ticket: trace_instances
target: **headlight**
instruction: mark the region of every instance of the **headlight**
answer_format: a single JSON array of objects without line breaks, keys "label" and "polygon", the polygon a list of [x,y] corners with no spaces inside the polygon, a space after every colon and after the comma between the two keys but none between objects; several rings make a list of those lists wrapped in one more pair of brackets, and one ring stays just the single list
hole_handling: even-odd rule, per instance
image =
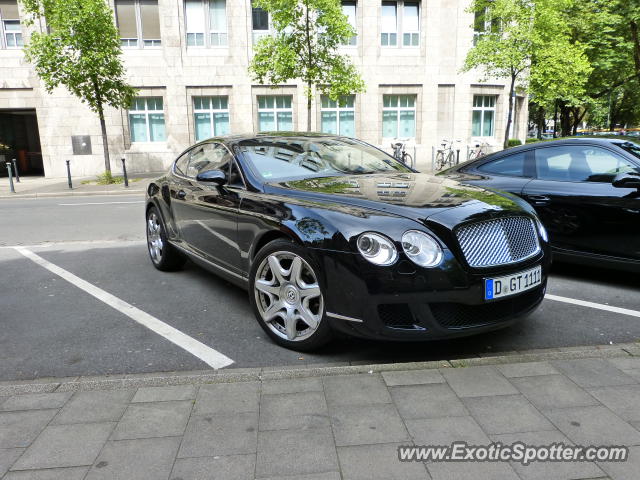
[{"label": "headlight", "polygon": [[385,237],[379,234],[371,232],[366,232],[361,234],[357,241],[357,247],[360,253],[369,261],[374,264],[383,266],[393,264],[397,258],[397,250],[391,241]]},{"label": "headlight", "polygon": [[436,240],[428,234],[414,230],[409,230],[402,235],[402,243],[403,249],[407,256],[416,264],[423,267],[433,267],[439,265],[443,257],[442,249]]},{"label": "headlight", "polygon": [[548,234],[546,229],[540,220],[538,219],[536,223],[537,223],[540,236],[545,241],[543,242],[548,243]]}]

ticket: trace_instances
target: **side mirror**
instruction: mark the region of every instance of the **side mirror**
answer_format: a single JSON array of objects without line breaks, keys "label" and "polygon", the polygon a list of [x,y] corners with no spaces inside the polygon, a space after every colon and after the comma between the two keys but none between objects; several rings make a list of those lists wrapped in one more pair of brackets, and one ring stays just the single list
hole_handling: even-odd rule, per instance
[{"label": "side mirror", "polygon": [[617,175],[612,182],[612,185],[617,188],[633,188],[640,189],[640,173],[629,172],[625,172]]},{"label": "side mirror", "polygon": [[209,170],[198,174],[196,177],[196,181],[206,183],[213,183],[219,186],[224,185],[227,181],[227,176],[224,171],[218,170]]}]

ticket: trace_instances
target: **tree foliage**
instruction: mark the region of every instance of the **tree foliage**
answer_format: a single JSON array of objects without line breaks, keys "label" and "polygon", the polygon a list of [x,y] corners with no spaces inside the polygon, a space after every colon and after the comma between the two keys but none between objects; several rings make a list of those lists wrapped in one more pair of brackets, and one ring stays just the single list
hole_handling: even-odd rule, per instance
[{"label": "tree foliage", "polygon": [[135,95],[135,90],[125,82],[125,69],[122,63],[119,34],[115,25],[113,13],[105,0],[21,0],[28,16],[25,22],[29,25],[46,25],[45,31],[34,31],[25,50],[26,59],[32,63],[45,88],[49,93],[59,86],[63,86],[99,115],[102,131],[106,170],[110,172],[110,167],[104,117],[104,106],[108,105],[115,108],[127,108]]},{"label": "tree foliage", "polygon": [[348,57],[338,53],[338,46],[356,34],[343,13],[340,1],[336,0],[254,0],[253,5],[264,9],[270,14],[275,33],[261,39],[254,47],[254,57],[250,65],[250,71],[256,80],[262,84],[278,85],[293,79],[300,79],[305,85],[305,92],[307,99],[307,130],[311,129],[311,104],[315,89],[328,95],[334,100],[338,100],[340,96],[364,91],[365,85],[359,73]]}]

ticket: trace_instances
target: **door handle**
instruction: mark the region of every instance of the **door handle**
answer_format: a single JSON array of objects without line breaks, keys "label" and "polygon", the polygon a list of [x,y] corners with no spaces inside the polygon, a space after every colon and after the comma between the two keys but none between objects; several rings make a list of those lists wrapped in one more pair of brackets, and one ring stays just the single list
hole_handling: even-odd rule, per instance
[{"label": "door handle", "polygon": [[548,196],[542,195],[527,195],[527,199],[531,201],[535,206],[542,206],[546,205],[550,202],[550,198]]},{"label": "door handle", "polygon": [[182,200],[186,197],[187,193],[183,190],[179,190],[177,193],[177,198]]}]

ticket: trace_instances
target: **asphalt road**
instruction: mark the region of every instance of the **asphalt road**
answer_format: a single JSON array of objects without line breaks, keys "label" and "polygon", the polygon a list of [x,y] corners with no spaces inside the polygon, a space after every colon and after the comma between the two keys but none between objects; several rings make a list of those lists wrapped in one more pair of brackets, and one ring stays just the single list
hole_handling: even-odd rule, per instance
[{"label": "asphalt road", "polygon": [[[447,359],[513,350],[628,342],[640,339],[640,318],[549,299],[527,320],[509,329],[459,340],[404,344],[347,339],[338,340],[320,352],[301,354],[278,347],[266,338],[249,309],[246,292],[191,264],[181,272],[163,273],[155,271],[148,258],[144,241],[143,199],[138,196],[91,197],[0,200],[0,380],[9,380],[67,376],[194,370],[212,368],[202,358],[135,321],[124,308],[115,308],[87,293],[87,289],[100,292],[166,325],[233,360],[227,368],[335,363],[360,363]],[[548,294],[640,311],[640,287],[632,274],[556,265],[550,280]],[[23,255],[14,247],[21,245],[39,256],[51,269],[64,269],[72,278],[66,279]]]}]

